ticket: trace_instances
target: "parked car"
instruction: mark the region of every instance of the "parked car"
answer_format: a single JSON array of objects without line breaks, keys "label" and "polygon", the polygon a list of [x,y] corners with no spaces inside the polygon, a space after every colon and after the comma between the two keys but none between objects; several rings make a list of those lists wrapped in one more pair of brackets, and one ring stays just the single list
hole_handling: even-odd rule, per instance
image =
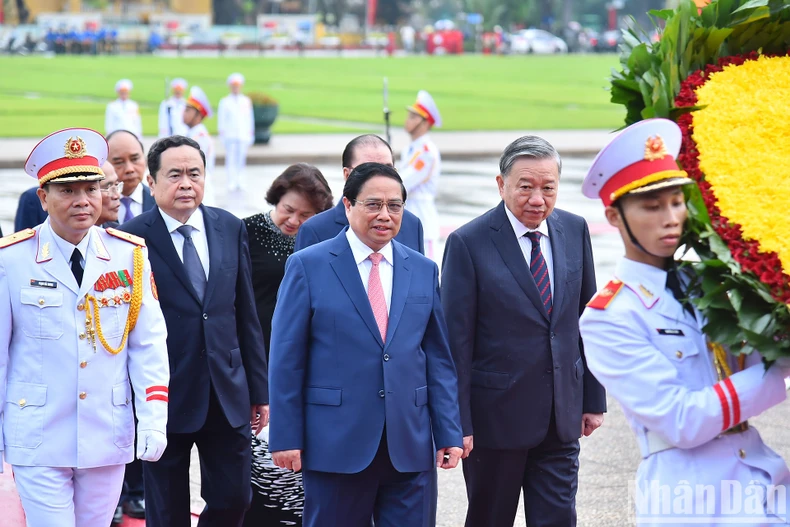
[{"label": "parked car", "polygon": [[599,35],[594,48],[596,52],[617,52],[619,44],[622,42],[622,30],[608,30]]},{"label": "parked car", "polygon": [[514,34],[510,35],[510,49],[512,53],[530,53],[543,54],[564,53],[568,53],[568,46],[562,39],[544,30],[536,29],[526,29]]}]

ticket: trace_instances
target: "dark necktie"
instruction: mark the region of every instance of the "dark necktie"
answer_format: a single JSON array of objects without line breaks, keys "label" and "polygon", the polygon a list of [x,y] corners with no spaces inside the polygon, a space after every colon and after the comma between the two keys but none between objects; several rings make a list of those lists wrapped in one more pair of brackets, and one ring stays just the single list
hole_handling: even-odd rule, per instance
[{"label": "dark necktie", "polygon": [[81,264],[81,260],[82,256],[78,248],[75,248],[71,256],[70,261],[70,266],[73,274],[79,286],[81,286],[84,270]]},{"label": "dark necktie", "polygon": [[531,242],[532,246],[530,264],[530,269],[541,297],[541,299],[548,315],[551,315],[552,307],[552,303],[550,281],[547,264],[540,248],[540,241],[541,232],[534,231],[524,234]]},{"label": "dark necktie", "polygon": [[134,218],[134,214],[131,210],[131,205],[133,201],[131,197],[127,196],[121,196],[121,202],[125,208],[125,212],[123,220],[123,224],[129,221]]},{"label": "dark necktie", "polygon": [[696,319],[693,308],[682,288],[677,272],[677,268],[673,266],[667,271],[666,288],[670,290],[675,298],[692,317]]},{"label": "dark necktie", "polygon": [[183,254],[183,262],[189,278],[198,297],[202,301],[204,296],[206,284],[206,277],[205,272],[192,239],[192,235],[193,227],[189,225],[183,225],[176,230],[184,237]]}]

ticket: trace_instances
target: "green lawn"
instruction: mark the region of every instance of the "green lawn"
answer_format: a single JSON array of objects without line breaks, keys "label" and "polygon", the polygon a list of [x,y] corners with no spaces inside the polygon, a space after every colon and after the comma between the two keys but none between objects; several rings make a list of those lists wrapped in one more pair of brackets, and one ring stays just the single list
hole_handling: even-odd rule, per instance
[{"label": "green lawn", "polygon": [[[413,102],[418,88],[431,91],[442,113],[446,130],[569,129],[618,128],[624,119],[621,107],[608,103],[607,78],[618,60],[613,55],[495,57],[497,56],[464,56],[358,59],[327,58],[185,59],[146,57],[0,57],[0,137],[38,137],[63,127],[84,126],[103,131],[105,104],[114,98],[114,82],[125,76],[134,82],[132,98],[141,104],[145,135],[156,135],[157,108],[165,92],[165,78],[180,76],[204,88],[215,107],[226,91],[225,80],[229,73],[240,70],[247,78],[246,91],[263,91],[278,100],[282,116],[303,117],[325,120],[316,122],[277,121],[275,133],[336,132],[355,130],[348,122],[379,123],[382,118],[382,77],[388,77],[393,126],[403,124],[405,106]],[[216,128],[216,118],[206,122],[213,133]]]}]

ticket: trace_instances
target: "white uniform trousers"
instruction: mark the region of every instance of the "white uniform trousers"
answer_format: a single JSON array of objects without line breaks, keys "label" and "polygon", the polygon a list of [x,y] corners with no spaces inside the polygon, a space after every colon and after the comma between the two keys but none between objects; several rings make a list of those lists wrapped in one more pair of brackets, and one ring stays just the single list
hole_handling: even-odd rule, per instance
[{"label": "white uniform trousers", "polygon": [[23,466],[13,466],[14,478],[27,520],[27,527],[109,527],[121,493],[125,469],[125,465],[121,464],[94,468],[82,469],[55,467]]},{"label": "white uniform trousers", "polygon": [[248,142],[240,139],[225,139],[224,141],[226,159],[225,164],[227,176],[227,186],[229,191],[240,190],[244,187],[243,174],[246,164],[247,150],[249,146]]}]

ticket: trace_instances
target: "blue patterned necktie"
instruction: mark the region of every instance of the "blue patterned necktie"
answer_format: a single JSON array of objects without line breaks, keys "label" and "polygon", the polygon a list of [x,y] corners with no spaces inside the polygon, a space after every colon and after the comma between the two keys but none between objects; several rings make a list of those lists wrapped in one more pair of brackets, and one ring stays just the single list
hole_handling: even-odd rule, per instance
[{"label": "blue patterned necktie", "polygon": [[183,262],[189,278],[198,297],[201,301],[203,300],[207,281],[204,268],[199,257],[192,238],[193,227],[189,225],[183,225],[177,228],[178,232],[184,237],[183,256]]},{"label": "blue patterned necktie", "polygon": [[125,212],[123,220],[123,224],[127,222],[134,218],[134,214],[131,210],[131,205],[133,201],[131,197],[126,196],[122,196],[120,200],[122,204],[123,204],[125,208]]},{"label": "blue patterned necktie", "polygon": [[535,231],[525,233],[526,237],[530,240],[532,245],[530,265],[530,269],[541,298],[548,315],[551,315],[552,307],[552,300],[549,274],[547,264],[540,248],[540,239],[541,233]]}]

